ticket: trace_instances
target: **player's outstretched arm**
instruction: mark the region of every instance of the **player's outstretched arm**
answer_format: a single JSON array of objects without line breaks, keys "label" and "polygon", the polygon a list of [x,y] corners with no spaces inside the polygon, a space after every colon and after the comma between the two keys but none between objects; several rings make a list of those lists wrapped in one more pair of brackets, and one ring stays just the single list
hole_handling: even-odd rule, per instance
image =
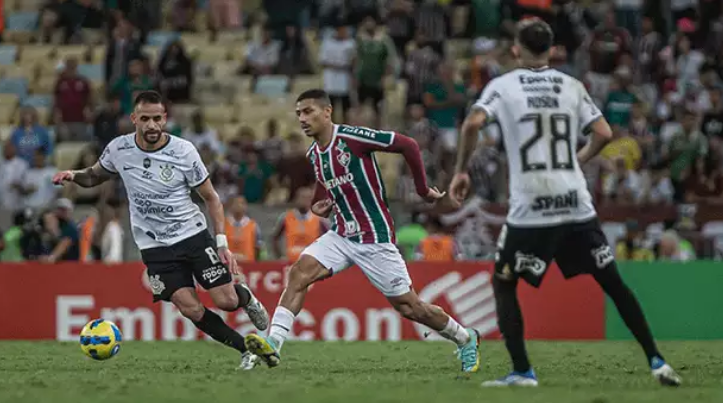
[{"label": "player's outstretched arm", "polygon": [[591,133],[590,141],[576,154],[580,165],[583,165],[593,158],[609,143],[612,138],[612,131],[608,123],[604,118],[600,117],[593,122],[588,126]]},{"label": "player's outstretched arm", "polygon": [[470,160],[476,148],[480,130],[483,128],[487,119],[487,114],[485,110],[480,108],[473,108],[470,113],[465,119],[460,132],[458,142],[458,150],[457,159],[455,167],[455,172],[459,173],[466,172]]},{"label": "player's outstretched arm", "polygon": [[61,185],[67,182],[73,182],[82,187],[88,188],[97,186],[114,177],[116,174],[107,170],[101,166],[99,162],[96,162],[93,166],[80,170],[63,171],[56,174],[53,178],[53,183],[57,185]]}]

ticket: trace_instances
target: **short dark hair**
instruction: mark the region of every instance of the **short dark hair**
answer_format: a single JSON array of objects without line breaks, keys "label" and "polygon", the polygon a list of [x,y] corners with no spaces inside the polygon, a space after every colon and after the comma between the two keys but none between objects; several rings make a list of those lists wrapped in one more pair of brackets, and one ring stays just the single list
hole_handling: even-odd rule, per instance
[{"label": "short dark hair", "polygon": [[163,99],[160,93],[153,91],[144,91],[139,93],[136,97],[134,101],[134,107],[140,104],[163,104]]},{"label": "short dark hair", "polygon": [[550,50],[553,45],[554,35],[550,26],[544,20],[537,18],[521,20],[517,25],[517,32],[516,39],[520,45],[535,55],[540,55]]},{"label": "short dark hair", "polygon": [[311,89],[301,93],[297,98],[296,103],[309,99],[314,100],[318,103],[323,106],[331,106],[331,101],[329,96],[324,90],[318,89]]}]

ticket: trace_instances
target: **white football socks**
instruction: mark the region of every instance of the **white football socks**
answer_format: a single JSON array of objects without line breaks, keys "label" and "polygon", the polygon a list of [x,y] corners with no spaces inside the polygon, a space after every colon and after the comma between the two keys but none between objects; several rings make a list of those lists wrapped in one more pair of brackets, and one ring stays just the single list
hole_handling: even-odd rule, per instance
[{"label": "white football socks", "polygon": [[271,326],[269,337],[275,343],[276,347],[280,350],[289,333],[292,328],[295,316],[291,311],[286,308],[278,305],[273,316]]},{"label": "white football socks", "polygon": [[466,344],[470,341],[470,336],[466,329],[450,316],[447,324],[443,330],[439,331],[439,334],[443,337],[454,342],[459,346],[462,346]]}]

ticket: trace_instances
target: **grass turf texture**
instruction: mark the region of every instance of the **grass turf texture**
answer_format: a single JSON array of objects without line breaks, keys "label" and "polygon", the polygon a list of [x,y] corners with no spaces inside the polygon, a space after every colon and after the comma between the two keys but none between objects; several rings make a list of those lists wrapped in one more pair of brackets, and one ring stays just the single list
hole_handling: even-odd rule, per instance
[{"label": "grass turf texture", "polygon": [[631,342],[531,342],[528,347],[541,384],[538,389],[493,390],[479,386],[482,381],[503,375],[509,368],[508,359],[502,343],[485,341],[482,346],[483,364],[481,371],[468,376],[460,374],[458,362],[452,353],[455,347],[449,343],[427,342],[374,343],[370,342],[346,343],[338,342],[286,343],[281,366],[273,369],[260,366],[250,372],[235,371],[240,356],[228,348],[209,342],[125,342],[117,357],[103,363],[84,358],[77,343],[37,342],[0,342],[0,402],[175,402],[290,402],[299,403],[344,402],[451,402],[478,401],[499,402],[610,403],[633,402],[638,403],[723,402],[723,341],[661,343],[662,350],[684,379],[684,386],[677,389],[662,388],[652,378],[638,346]]}]

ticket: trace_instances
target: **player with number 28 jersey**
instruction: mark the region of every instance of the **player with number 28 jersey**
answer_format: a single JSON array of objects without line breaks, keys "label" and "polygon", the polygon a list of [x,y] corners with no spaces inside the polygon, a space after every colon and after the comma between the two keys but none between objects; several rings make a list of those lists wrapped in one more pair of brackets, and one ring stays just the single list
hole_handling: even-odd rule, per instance
[{"label": "player with number 28 jersey", "polygon": [[[462,124],[455,174],[450,185],[450,193],[456,206],[460,206],[469,190],[470,178],[466,171],[480,131],[487,122],[496,121],[501,129],[509,167],[509,212],[498,239],[493,282],[498,323],[513,364],[513,371],[500,379],[484,382],[484,386],[538,386],[537,377],[528,358],[524,343],[523,319],[517,296],[518,280],[522,279],[535,287],[540,287],[553,259],[566,279],[583,274],[591,275],[615,304],[623,319],[643,349],[654,377],[664,385],[677,386],[682,381],[659,352],[639,303],[618,272],[614,256],[599,223],[581,166],[599,153],[612,137],[611,129],[581,83],[572,77],[549,67],[554,37],[552,29],[543,20],[532,18],[518,23],[513,53],[520,59],[519,67],[491,81]],[[588,143],[578,150],[576,145],[579,132],[590,136]]]},{"label": "player with number 28 jersey", "polygon": [[535,69],[527,68],[518,68],[492,81],[485,89],[474,107],[484,110],[488,116],[500,125],[509,166],[509,210],[507,221],[510,225],[527,226],[547,225],[575,221],[581,222],[592,218],[596,215],[586,181],[576,157],[577,134],[601,117],[602,113],[590,99],[580,81],[557,70],[544,67]]}]

